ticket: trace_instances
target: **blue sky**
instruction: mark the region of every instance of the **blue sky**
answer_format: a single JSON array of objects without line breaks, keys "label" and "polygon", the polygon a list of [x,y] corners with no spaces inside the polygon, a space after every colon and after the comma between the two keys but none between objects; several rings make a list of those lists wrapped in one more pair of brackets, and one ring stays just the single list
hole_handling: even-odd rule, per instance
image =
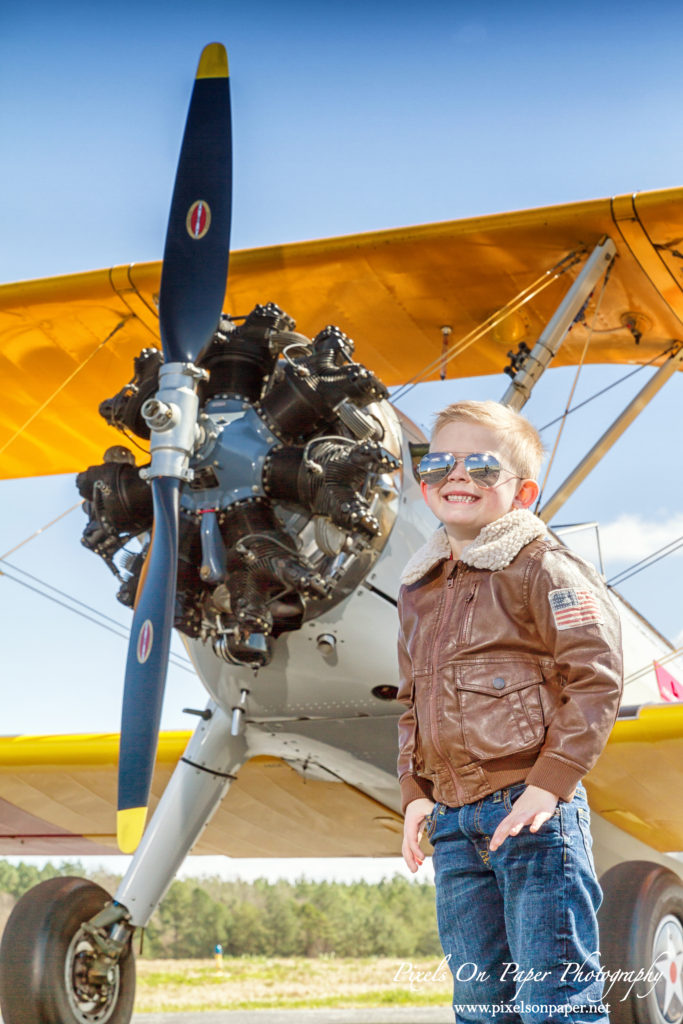
[{"label": "blue sky", "polygon": [[[677,84],[683,8],[667,3],[636,4],[448,3],[197,2],[180,5],[124,1],[110,7],[66,1],[62,4],[16,4],[2,15],[0,38],[0,127],[4,144],[0,176],[5,211],[0,281],[13,281],[160,258],[179,144],[198,54],[206,42],[219,39],[229,48],[235,148],[233,247],[240,248],[475,215],[683,184],[683,148]],[[3,733],[117,729],[126,643],[1,577],[3,624]],[[609,556],[608,575],[683,532],[680,461],[673,455],[675,413],[683,401],[680,380],[675,379],[563,510],[561,522],[600,519]],[[114,601],[114,577],[77,543],[84,519],[78,510],[10,557],[10,561],[127,624],[129,614]],[[0,483],[3,508],[0,556],[78,500],[71,478],[59,478]],[[624,594],[672,638],[683,633],[681,609],[670,598],[670,579],[681,563],[675,557],[626,584]],[[570,420],[560,452],[555,483],[643,382],[643,374]],[[435,410],[457,397],[502,397],[507,378],[427,386],[412,392],[404,408],[425,425]],[[527,412],[539,427],[563,410],[573,374],[558,370],[545,379]],[[172,669],[163,723],[169,728],[188,725],[180,709],[203,701],[203,692],[190,674]],[[613,367],[587,370],[579,386],[577,401],[627,372]]]}]

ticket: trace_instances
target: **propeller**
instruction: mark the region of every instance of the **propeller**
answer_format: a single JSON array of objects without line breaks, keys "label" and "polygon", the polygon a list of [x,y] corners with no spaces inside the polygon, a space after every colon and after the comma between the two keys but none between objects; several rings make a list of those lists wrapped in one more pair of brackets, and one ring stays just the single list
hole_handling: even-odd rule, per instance
[{"label": "propeller", "polygon": [[201,54],[187,118],[172,200],[164,252],[159,304],[160,333],[164,358],[157,395],[144,404],[142,412],[151,429],[151,466],[144,472],[152,487],[154,519],[150,545],[137,593],[126,667],[121,729],[117,825],[118,845],[123,853],[134,852],[144,832],[157,744],[174,614],[177,575],[179,499],[182,481],[190,479],[189,461],[197,437],[198,381],[207,375],[194,365],[215,331],[223,305],[229,256],[232,182],[231,127],[228,64],[224,46],[214,43],[206,47]]}]

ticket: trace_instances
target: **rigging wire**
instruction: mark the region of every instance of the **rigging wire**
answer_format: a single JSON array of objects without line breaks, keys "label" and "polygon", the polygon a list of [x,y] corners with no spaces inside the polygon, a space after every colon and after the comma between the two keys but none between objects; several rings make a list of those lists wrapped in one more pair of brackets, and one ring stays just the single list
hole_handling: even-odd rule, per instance
[{"label": "rigging wire", "polygon": [[607,581],[609,586],[620,586],[628,579],[654,564],[683,547],[683,535],[675,540],[670,542],[648,556],[623,570]]},{"label": "rigging wire", "polygon": [[[111,623],[125,631],[123,635],[128,636],[129,630],[126,624],[92,607],[86,603],[42,579],[15,565],[8,562],[4,557],[0,561],[9,567],[13,572],[17,572],[45,588],[50,590],[76,605],[96,615],[101,619]],[[176,659],[190,666],[192,661],[180,655],[172,654]],[[6,575],[11,578],[4,570],[0,567],[0,575]]]},{"label": "rigging wire", "polygon": [[0,556],[0,561],[4,561],[7,557],[15,552],[48,529],[77,508],[81,507],[85,501],[81,500],[61,513],[50,521]]},{"label": "rigging wire", "polygon": [[34,592],[58,605],[103,628],[117,636],[125,639],[125,634],[118,631],[107,625],[103,622],[75,609],[74,607],[48,594],[36,587],[0,569],[0,575]]},{"label": "rigging wire", "polygon": [[[658,360],[665,356],[677,348],[677,344],[673,343],[656,355],[649,361],[638,366],[622,377],[601,389],[564,413],[539,428],[540,433],[554,425],[566,416],[570,415],[643,370],[651,366]],[[596,331],[592,333],[600,333]]]},{"label": "rigging wire", "polygon": [[396,402],[407,394],[433,370],[444,367],[452,359],[459,355],[504,320],[508,316],[526,304],[576,264],[580,258],[580,254],[575,250],[566,255],[552,267],[545,271],[531,284],[517,294],[514,298],[461,338],[402,385],[391,396],[392,402]]},{"label": "rigging wire", "polygon": [[[97,619],[87,614],[25,581],[14,576],[0,569],[0,575],[24,587],[86,620],[87,620],[128,642],[129,634],[113,628],[101,619],[105,619],[118,625],[125,630],[126,627],[100,612],[96,612],[101,618]],[[195,674],[190,662],[174,654],[169,655],[176,666],[184,671]],[[73,598],[42,580],[37,581],[77,604],[84,604]],[[17,570],[35,581],[37,578],[21,570]],[[14,571],[18,567],[13,567]]]},{"label": "rigging wire", "polygon": [[[92,608],[91,606],[54,586],[44,580],[9,562],[3,557],[0,561],[14,572],[17,572],[38,584],[52,591],[76,605],[82,607],[124,630],[126,629],[125,624],[104,613]],[[8,575],[1,567],[0,569],[0,575]]]},{"label": "rigging wire", "polygon": [[[6,572],[0,567],[0,575],[30,589],[49,600],[96,624],[122,638],[128,640],[128,631],[126,626],[113,618],[92,608],[87,604],[54,586],[46,581],[7,561],[9,556],[40,535],[76,509],[85,503],[81,500],[61,513],[0,556],[0,562],[8,566],[13,572],[17,572],[43,587],[48,589],[73,603],[69,605],[53,597],[36,587],[30,585]],[[170,656],[176,666],[190,672],[185,666],[191,666],[190,660],[174,653]],[[99,620],[78,611],[73,605],[77,605],[99,616]],[[125,631],[121,633],[100,621],[105,620]]]},{"label": "rigging wire", "polygon": [[[652,672],[652,661],[641,668],[630,673],[624,680],[625,686],[637,681]],[[683,646],[679,646],[670,651],[665,655],[658,657],[656,660],[658,664],[663,666],[669,663],[678,657],[683,651]]]}]

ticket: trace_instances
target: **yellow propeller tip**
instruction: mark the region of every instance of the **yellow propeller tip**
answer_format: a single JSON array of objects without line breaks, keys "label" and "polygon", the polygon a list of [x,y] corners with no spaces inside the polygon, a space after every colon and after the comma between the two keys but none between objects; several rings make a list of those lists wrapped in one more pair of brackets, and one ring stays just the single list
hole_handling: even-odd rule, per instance
[{"label": "yellow propeller tip", "polygon": [[219,43],[213,43],[206,46],[203,50],[200,59],[196,76],[196,79],[228,77],[229,73],[227,53],[224,46]]},{"label": "yellow propeller tip", "polygon": [[122,853],[133,853],[137,848],[144,832],[148,807],[139,807],[117,811],[117,842]]}]

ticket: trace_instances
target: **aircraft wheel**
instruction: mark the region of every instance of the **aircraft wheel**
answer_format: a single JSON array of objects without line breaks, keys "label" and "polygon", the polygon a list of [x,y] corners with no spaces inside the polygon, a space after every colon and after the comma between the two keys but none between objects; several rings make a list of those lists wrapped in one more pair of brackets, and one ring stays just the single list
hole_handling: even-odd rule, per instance
[{"label": "aircraft wheel", "polygon": [[[674,872],[654,863],[637,861],[623,863],[610,869],[600,878],[605,898],[598,914],[600,931],[602,965],[605,971],[614,972],[618,979],[603,999],[610,1005],[610,1024],[680,1024],[683,1020],[683,884]],[[605,989],[611,985],[607,979]]]},{"label": "aircraft wheel", "polygon": [[116,966],[110,968],[105,977],[95,977],[92,971],[96,958],[96,949],[81,925],[98,913],[110,898],[104,889],[94,883],[76,877],[60,877],[47,880],[27,892],[16,905],[6,925],[0,949],[0,1001],[4,1024],[127,1024],[131,1020],[135,990],[135,961],[129,944]]}]

